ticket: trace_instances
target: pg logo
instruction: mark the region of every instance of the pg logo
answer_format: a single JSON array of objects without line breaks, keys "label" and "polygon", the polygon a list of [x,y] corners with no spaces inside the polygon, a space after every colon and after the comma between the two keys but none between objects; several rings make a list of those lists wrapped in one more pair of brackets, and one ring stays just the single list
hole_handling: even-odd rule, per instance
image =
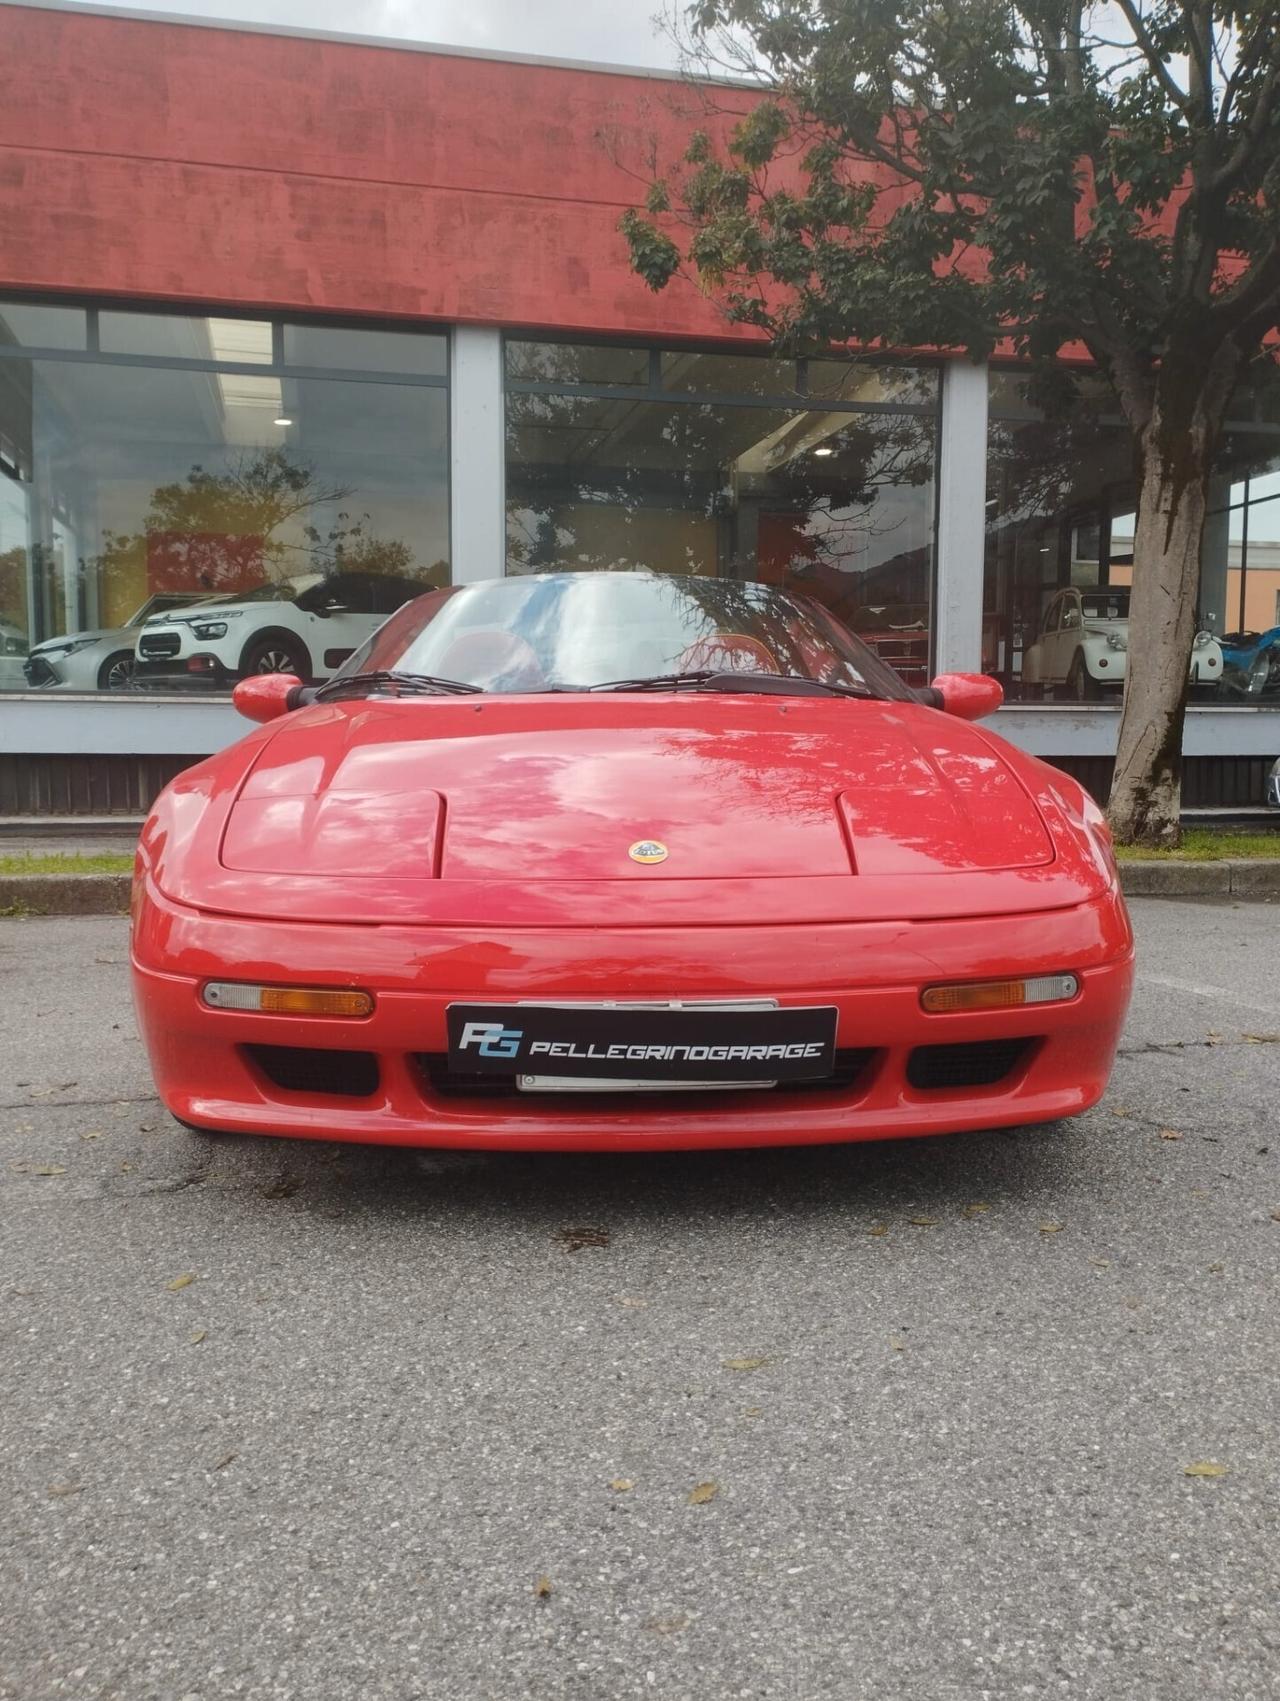
[{"label": "pg logo", "polygon": [[478,1022],[467,1022],[464,1027],[459,1044],[459,1052],[475,1047],[480,1055],[489,1058],[513,1059],[518,1056],[523,1030],[506,1029],[500,1023]]}]

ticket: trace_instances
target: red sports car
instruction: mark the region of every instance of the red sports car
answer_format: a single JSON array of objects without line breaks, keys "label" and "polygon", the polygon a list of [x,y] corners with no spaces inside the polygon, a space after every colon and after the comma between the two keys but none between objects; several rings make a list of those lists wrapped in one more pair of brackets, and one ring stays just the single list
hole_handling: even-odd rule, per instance
[{"label": "red sports car", "polygon": [[1075,781],[968,722],[998,706],[1001,687],[982,676],[949,675],[915,692],[815,603],[761,584],[628,572],[525,575],[433,592],[405,605],[321,688],[267,675],[241,682],[235,701],[261,728],[180,776],[158,800],[140,840],[131,949],[138,1010],[161,1098],[177,1118],[200,1129],[436,1147],[621,1150],[836,1142],[1039,1122],[1083,1111],[1104,1091],[1131,989],[1133,942],[1102,814]]}]

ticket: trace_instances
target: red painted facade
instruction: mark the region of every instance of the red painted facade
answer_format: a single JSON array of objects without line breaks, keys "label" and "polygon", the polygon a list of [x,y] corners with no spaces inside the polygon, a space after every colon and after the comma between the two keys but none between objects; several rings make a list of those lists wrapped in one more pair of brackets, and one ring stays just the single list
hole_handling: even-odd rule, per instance
[{"label": "red painted facade", "polygon": [[[104,294],[161,302],[383,316],[707,339],[732,334],[717,309],[686,283],[654,296],[631,271],[617,226],[622,209],[639,201],[649,158],[673,159],[705,116],[699,94],[677,80],[5,5],[0,6],[0,289]],[[717,105],[731,108],[749,97],[717,88]]]}]

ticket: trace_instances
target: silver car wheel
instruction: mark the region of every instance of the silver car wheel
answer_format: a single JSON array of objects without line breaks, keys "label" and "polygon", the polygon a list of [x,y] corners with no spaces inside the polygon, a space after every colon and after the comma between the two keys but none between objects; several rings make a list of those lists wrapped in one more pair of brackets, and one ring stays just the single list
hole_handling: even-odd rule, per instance
[{"label": "silver car wheel", "polygon": [[133,655],[125,653],[116,656],[99,676],[99,688],[109,691],[123,691],[131,688],[133,681],[135,662]]},{"label": "silver car wheel", "polygon": [[283,649],[269,648],[261,653],[254,671],[261,674],[294,672],[294,659]]}]

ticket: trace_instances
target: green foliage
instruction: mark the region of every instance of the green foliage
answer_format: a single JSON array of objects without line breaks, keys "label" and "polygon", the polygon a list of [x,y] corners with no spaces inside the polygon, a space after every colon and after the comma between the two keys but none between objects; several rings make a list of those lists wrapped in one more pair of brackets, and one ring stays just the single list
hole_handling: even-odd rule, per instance
[{"label": "green foliage", "polygon": [[1209,862],[1231,859],[1280,860],[1280,831],[1251,833],[1236,833],[1226,830],[1195,828],[1183,833],[1180,847],[1172,850],[1161,850],[1142,845],[1116,845],[1116,855],[1122,861],[1149,859]]},{"label": "green foliage", "polygon": [[653,188],[648,217],[630,212],[622,221],[636,270],[657,291],[685,264],[720,295],[728,315],[794,345],[941,346],[983,357],[1005,338],[1020,355],[1047,367],[1067,344],[1085,344],[1111,381],[1137,430],[1154,406],[1162,362],[1190,355],[1201,368],[1227,344],[1240,367],[1257,358],[1280,307],[1280,35],[1274,7],[1136,0],[1096,8],[1054,0],[702,0],[687,13],[695,42],[749,55],[768,92],[744,117],[694,133],[681,161]]},{"label": "green foliage", "polygon": [[60,874],[130,874],[135,861],[131,854],[102,852],[45,853],[22,852],[0,856],[0,876],[22,876]]}]

